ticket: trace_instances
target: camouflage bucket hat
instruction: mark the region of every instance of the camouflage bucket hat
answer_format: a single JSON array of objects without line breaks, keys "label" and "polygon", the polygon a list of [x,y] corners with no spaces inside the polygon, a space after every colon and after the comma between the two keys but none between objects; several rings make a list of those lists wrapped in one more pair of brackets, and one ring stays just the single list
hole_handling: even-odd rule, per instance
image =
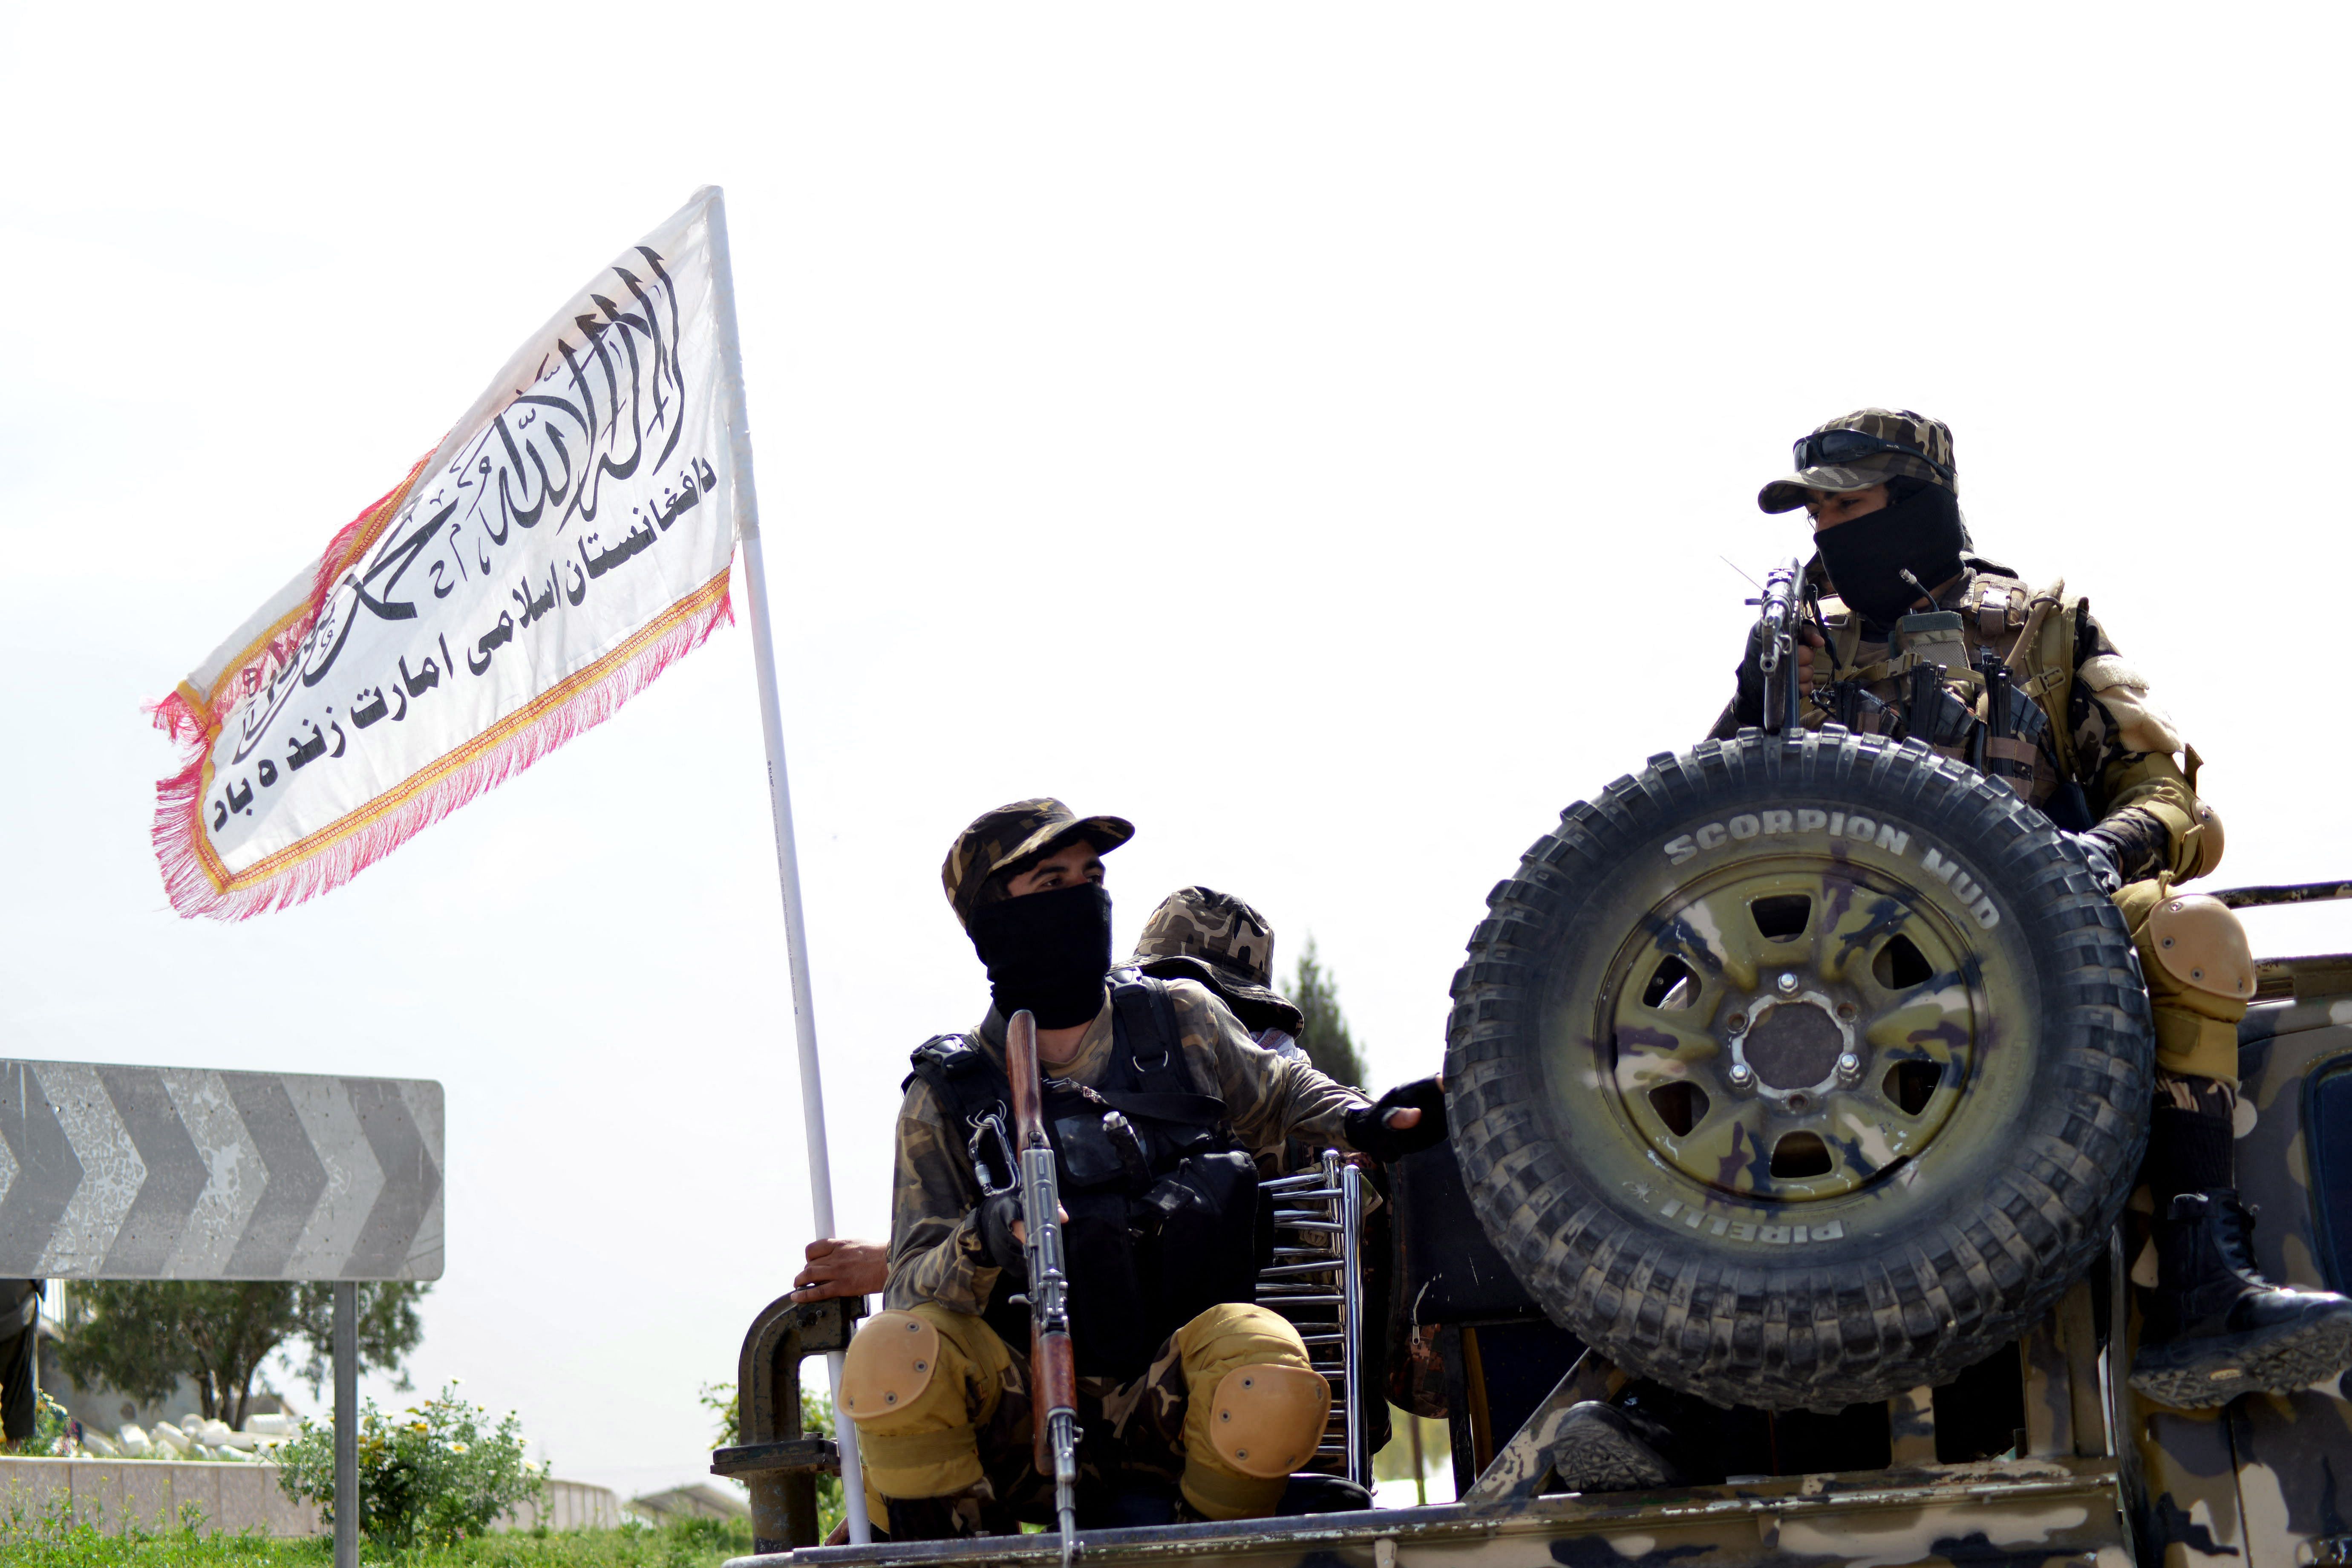
[{"label": "camouflage bucket hat", "polygon": [[1274,939],[1272,928],[1252,906],[1234,896],[1195,885],[1168,896],[1150,916],[1129,964],[1158,978],[1193,978],[1218,994],[1238,1014],[1245,1009],[1253,1016],[1244,1019],[1255,1027],[1276,1026],[1297,1037],[1305,1024],[1301,1010],[1270,988]]},{"label": "camouflage bucket hat", "polygon": [[[1766,513],[1786,512],[1803,505],[1810,491],[1839,493],[1866,489],[1897,477],[1917,478],[1958,492],[1951,432],[1943,423],[1909,411],[1865,408],[1826,422],[1795,444],[1796,474],[1767,483],[1759,493],[1758,505]],[[1841,439],[1840,433],[1852,433],[1853,438]]]},{"label": "camouflage bucket hat", "polygon": [[1001,805],[974,819],[957,837],[942,866],[943,887],[959,921],[967,925],[991,876],[1024,862],[1042,857],[1081,837],[1091,841],[1097,853],[1107,853],[1131,839],[1135,828],[1124,819],[1105,816],[1079,818],[1064,802],[1049,797],[1038,797]]}]

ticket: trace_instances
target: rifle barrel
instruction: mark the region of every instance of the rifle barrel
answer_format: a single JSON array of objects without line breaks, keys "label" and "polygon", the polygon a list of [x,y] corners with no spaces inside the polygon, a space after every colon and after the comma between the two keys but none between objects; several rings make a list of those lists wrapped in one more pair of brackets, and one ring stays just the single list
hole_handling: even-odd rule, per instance
[{"label": "rifle barrel", "polygon": [[1764,679],[1763,729],[1776,734],[1797,725],[1802,699],[1797,654],[1804,623],[1801,563],[1793,557],[1769,573],[1759,604],[1759,672]]}]

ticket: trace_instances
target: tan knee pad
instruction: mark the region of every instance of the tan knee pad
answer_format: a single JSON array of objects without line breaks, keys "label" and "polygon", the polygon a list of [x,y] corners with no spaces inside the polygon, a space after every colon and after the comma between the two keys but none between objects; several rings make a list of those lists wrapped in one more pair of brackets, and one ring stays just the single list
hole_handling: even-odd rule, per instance
[{"label": "tan knee pad", "polygon": [[2244,928],[2233,910],[2208,895],[2174,893],[2165,879],[2129,884],[2114,896],[2134,936],[2150,1000],[2159,1067],[2177,1074],[2237,1082],[2237,1030],[2255,993],[2255,965]]},{"label": "tan knee pad", "polygon": [[940,1338],[936,1325],[911,1312],[885,1311],[873,1318],[856,1335],[845,1357],[842,1389],[844,1408],[862,1426],[900,1411],[911,1411],[937,1379]]},{"label": "tan knee pad", "polygon": [[1185,1463],[1180,1485],[1187,1500],[1209,1519],[1235,1519],[1270,1514],[1293,1471],[1311,1458],[1321,1439],[1330,1404],[1330,1384],[1312,1368],[1296,1327],[1268,1309],[1234,1303],[1209,1310],[1179,1330],[1176,1339],[1186,1385]]},{"label": "tan knee pad", "polygon": [[992,1331],[978,1318],[920,1303],[912,1310],[882,1311],[859,1330],[844,1359],[842,1408],[856,1424],[863,1462],[873,1489],[886,1497],[925,1498],[958,1491],[977,1482],[982,1475],[974,1428],[993,1411],[1009,1356]]},{"label": "tan knee pad", "polygon": [[1329,1383],[1315,1371],[1267,1363],[1249,1363],[1227,1373],[1211,1395],[1211,1437],[1220,1458],[1244,1474],[1260,1479],[1286,1478],[1311,1458],[1321,1438],[1331,1404]]}]

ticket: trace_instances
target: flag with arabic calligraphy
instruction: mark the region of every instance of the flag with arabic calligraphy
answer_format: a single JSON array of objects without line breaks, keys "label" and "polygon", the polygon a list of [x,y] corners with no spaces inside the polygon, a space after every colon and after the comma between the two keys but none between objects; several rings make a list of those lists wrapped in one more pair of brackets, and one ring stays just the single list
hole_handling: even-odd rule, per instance
[{"label": "flag with arabic calligraphy", "polygon": [[597,274],[520,349],[436,449],[352,523],[155,709],[156,722],[188,750],[182,772],[160,784],[153,839],[171,900],[181,915],[236,919],[298,902],[339,885],[441,816],[599,722],[728,617],[738,478],[730,437],[741,424],[740,378],[720,328],[725,245],[719,191],[711,186]]}]

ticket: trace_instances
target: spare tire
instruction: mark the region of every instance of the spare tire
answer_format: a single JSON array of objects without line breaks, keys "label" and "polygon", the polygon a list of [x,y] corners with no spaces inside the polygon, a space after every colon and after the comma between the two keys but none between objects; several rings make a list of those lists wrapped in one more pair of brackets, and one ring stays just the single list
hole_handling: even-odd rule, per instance
[{"label": "spare tire", "polygon": [[1624,1368],[1723,1405],[1827,1411],[1946,1379],[2015,1339],[2100,1252],[2132,1184],[2145,1137],[2153,1047],[2146,996],[2125,924],[2074,846],[2005,788],[1925,748],[1832,729],[1770,738],[1754,731],[1651,762],[1564,816],[1493,892],[1454,984],[1446,1061],[1453,1137],[1481,1223],[1549,1315]]}]

